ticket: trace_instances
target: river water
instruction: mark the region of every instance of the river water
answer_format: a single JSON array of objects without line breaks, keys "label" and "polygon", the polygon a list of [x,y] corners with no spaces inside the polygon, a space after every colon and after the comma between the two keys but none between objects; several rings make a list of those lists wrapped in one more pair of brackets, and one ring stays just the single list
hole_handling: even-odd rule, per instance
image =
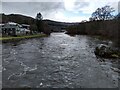
[{"label": "river water", "polygon": [[117,59],[103,59],[97,58],[94,54],[94,49],[97,44],[100,44],[106,42],[95,38],[87,36],[82,35],[70,36],[63,33],[52,33],[49,37],[39,38],[34,39],[24,40],[18,42],[4,43],[2,45],[2,84],[3,88],[23,88],[27,87],[32,88],[117,88],[118,86],[119,71]]}]

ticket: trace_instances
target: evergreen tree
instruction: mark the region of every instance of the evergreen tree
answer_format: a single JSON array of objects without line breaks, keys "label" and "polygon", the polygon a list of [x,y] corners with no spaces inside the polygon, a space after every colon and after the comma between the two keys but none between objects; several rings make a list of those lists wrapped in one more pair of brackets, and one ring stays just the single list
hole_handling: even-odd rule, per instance
[{"label": "evergreen tree", "polygon": [[36,20],[37,31],[39,32],[43,32],[44,31],[43,28],[44,30],[43,26],[43,22],[42,21],[43,17],[41,13],[37,13]]}]

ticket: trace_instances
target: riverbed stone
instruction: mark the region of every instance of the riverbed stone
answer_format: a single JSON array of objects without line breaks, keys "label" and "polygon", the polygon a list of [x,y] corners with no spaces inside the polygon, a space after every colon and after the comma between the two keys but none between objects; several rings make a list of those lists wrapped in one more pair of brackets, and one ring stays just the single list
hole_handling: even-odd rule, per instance
[{"label": "riverbed stone", "polygon": [[96,56],[99,56],[105,58],[120,58],[120,54],[119,56],[120,51],[109,46],[105,44],[100,44],[97,46],[96,47],[94,52]]}]

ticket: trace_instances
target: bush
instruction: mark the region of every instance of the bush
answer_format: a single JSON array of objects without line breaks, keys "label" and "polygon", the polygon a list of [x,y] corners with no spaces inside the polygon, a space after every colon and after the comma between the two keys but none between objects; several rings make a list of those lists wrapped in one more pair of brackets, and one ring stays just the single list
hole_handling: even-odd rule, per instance
[{"label": "bush", "polygon": [[117,43],[115,44],[120,47],[120,27],[119,29],[120,23],[120,19],[116,19],[118,20],[113,20],[99,21],[93,21],[82,23],[81,23],[78,25],[74,25],[67,28],[67,33],[70,34],[80,34],[95,35],[99,35],[105,37],[110,38]]}]

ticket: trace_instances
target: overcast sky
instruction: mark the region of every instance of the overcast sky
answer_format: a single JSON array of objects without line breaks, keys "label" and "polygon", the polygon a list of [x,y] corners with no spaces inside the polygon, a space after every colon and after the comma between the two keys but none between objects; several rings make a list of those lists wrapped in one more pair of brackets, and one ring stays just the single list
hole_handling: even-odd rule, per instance
[{"label": "overcast sky", "polygon": [[112,7],[116,10],[116,14],[118,11],[118,1],[120,0],[34,0],[34,3],[33,0],[24,0],[24,2],[20,0],[2,0],[2,13],[9,14],[13,14],[11,13],[17,14],[21,14],[33,17],[34,19],[36,15],[39,12],[41,12],[43,16],[44,19],[49,19],[58,21],[69,22],[79,22],[83,20],[89,20],[90,15],[91,17],[92,12],[94,12],[98,7],[102,7],[106,5],[110,5]]}]

